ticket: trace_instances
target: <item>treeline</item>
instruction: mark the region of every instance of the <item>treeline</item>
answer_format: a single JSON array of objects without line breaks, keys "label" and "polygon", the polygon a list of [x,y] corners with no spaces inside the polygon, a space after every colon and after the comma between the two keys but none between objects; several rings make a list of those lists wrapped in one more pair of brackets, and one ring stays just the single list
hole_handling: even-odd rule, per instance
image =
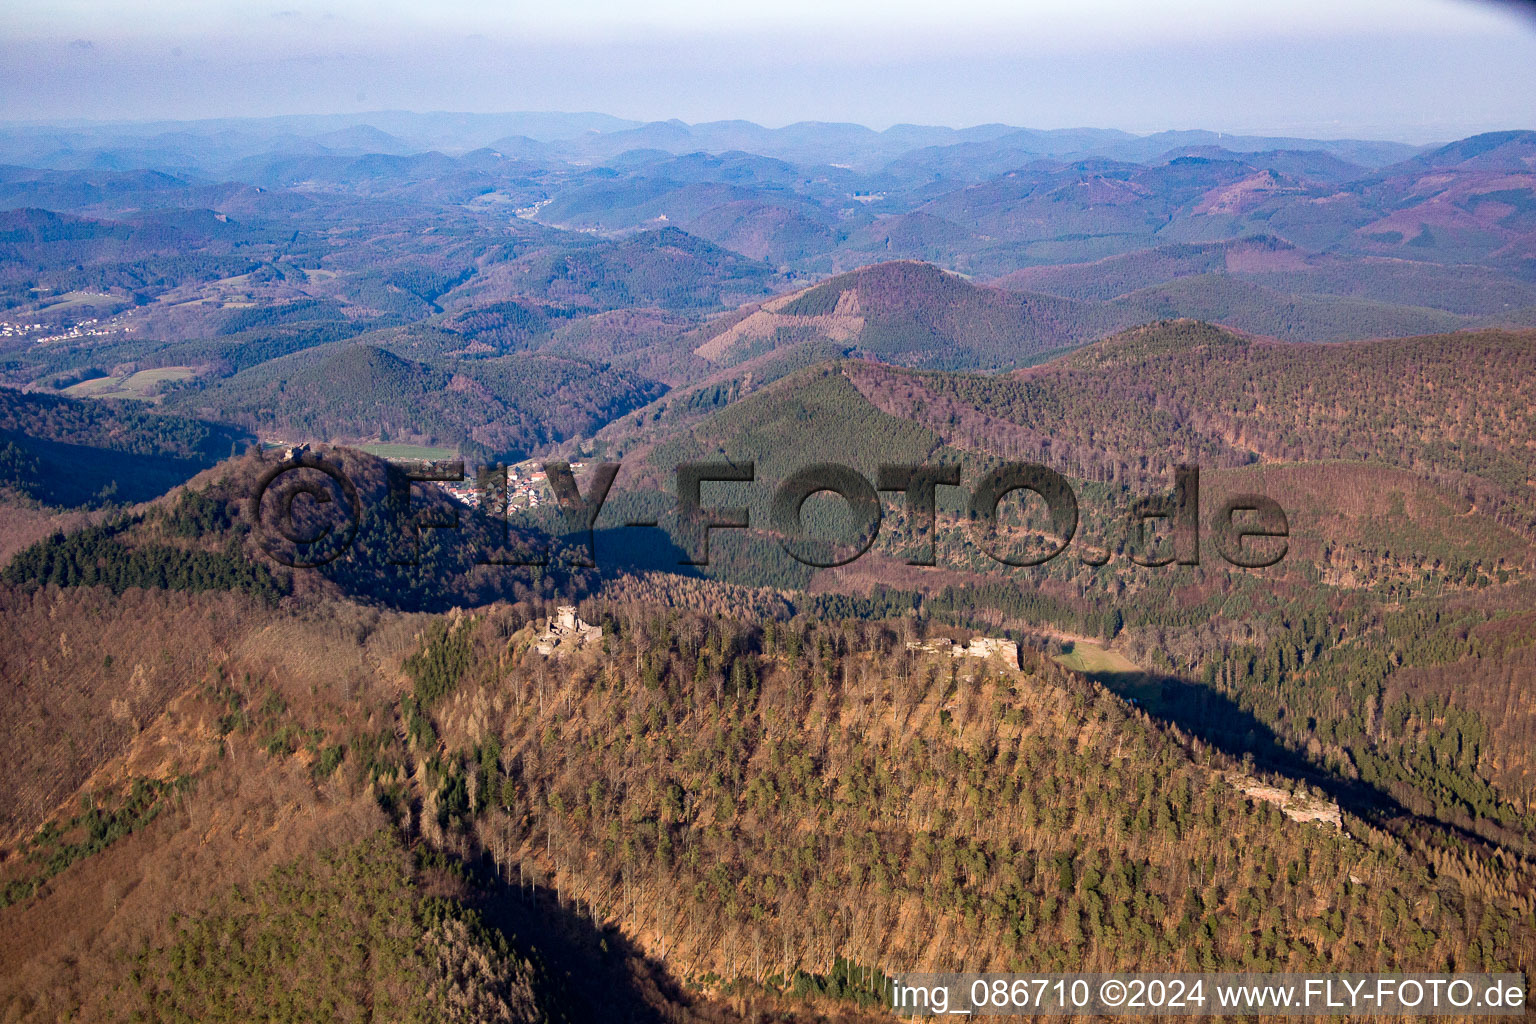
[{"label": "treeline", "polygon": [[274,575],[267,567],[246,557],[236,536],[231,536],[223,550],[208,551],[157,543],[133,543],[125,536],[134,521],[120,519],[66,535],[59,533],[16,554],[0,573],[0,578],[13,585],[104,586],[117,593],[133,587],[192,591],[227,590],[249,594],[271,604],[291,591],[289,579]]}]

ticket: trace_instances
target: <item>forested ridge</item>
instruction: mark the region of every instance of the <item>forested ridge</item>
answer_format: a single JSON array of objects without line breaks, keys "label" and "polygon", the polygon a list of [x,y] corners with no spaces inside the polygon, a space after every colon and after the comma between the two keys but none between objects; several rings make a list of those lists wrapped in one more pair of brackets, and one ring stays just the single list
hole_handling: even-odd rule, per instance
[{"label": "forested ridge", "polygon": [[[593,604],[583,611],[605,627],[601,648],[563,664],[533,652],[518,619],[496,612],[435,627],[405,667],[415,680],[406,756],[421,794],[418,828],[427,843],[493,864],[502,877],[544,884],[584,912],[618,922],[695,976],[764,978],[826,973],[837,956],[886,972],[923,966],[1037,970],[1166,966],[1257,970],[1509,966],[1531,957],[1531,910],[1522,863],[1379,828],[1347,815],[1344,833],[1287,820],[1267,803],[1247,801],[1232,782],[1245,768],[1214,748],[1163,727],[1108,691],[1027,650],[1022,671],[905,651],[911,622],[737,622],[642,606]],[[1454,876],[1464,901],[1426,914],[1421,895]]]},{"label": "forested ridge", "polygon": [[[1289,793],[1287,807],[1327,808],[1330,794],[1210,743],[1026,647],[1020,666],[911,651],[907,641],[973,634],[919,619],[757,618],[594,598],[578,608],[602,638],[555,659],[532,648],[551,606],[528,602],[438,616],[403,616],[328,603],[221,623],[246,639],[176,654],[183,690],[122,764],[146,766],[135,750],[175,750],[186,777],[174,785],[97,783],[84,810],[27,838],[32,855],[6,862],[7,920],[27,928],[70,888],[108,886],[115,869],[155,892],[151,865],[169,857],[192,873],[170,905],[110,928],[119,961],[92,950],[47,999],[7,1003],[23,1020],[97,995],[91,977],[118,977],[125,996],[105,1007],[111,1017],[243,1019],[256,1004],[286,1021],[329,1007],[386,1008],[397,1019],[604,1019],[604,1007],[627,1004],[688,1021],[872,1019],[885,979],[897,971],[941,967],[1006,970],[1525,970],[1536,950],[1529,862],[1483,843],[1343,812],[1342,827],[1292,818],[1248,791],[1262,784]],[[243,829],[236,807],[263,826],[250,865],[233,852]],[[353,944],[318,955],[334,932],[366,936],[367,961]],[[46,976],[47,960],[25,956],[28,976]],[[614,987],[582,991],[569,971]],[[312,855],[295,861],[281,828]]]},{"label": "forested ridge", "polygon": [[140,456],[168,456],[202,461],[209,465],[232,455],[231,446],[239,444],[247,437],[235,429],[184,417],[161,415],[140,407],[81,401],[44,394],[20,392],[0,387],[0,430],[36,439],[112,450]]},{"label": "forested ridge", "polygon": [[1263,343],[1199,322],[1167,322],[1133,330],[1047,365],[1003,376],[909,375],[875,366],[859,366],[853,379],[866,384],[865,393],[885,411],[942,426],[947,439],[984,449],[995,445],[1054,460],[1095,478],[1111,480],[1163,473],[1178,460],[1222,465],[1343,459],[1403,467],[1467,489],[1469,493],[1508,510],[1525,529],[1533,529],[1529,438],[1536,436],[1536,419],[1522,392],[1536,356],[1536,339],[1529,332],[1493,331],[1331,346]]}]

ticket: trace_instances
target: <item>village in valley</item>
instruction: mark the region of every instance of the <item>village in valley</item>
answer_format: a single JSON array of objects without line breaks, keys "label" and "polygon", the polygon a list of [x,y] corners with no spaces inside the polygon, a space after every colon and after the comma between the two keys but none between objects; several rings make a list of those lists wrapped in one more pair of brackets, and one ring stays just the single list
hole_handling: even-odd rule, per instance
[{"label": "village in valley", "polygon": [[[507,489],[506,508],[508,512],[518,509],[536,509],[553,499],[542,464],[534,459],[508,466],[506,478]],[[439,481],[434,483],[447,495],[468,508],[478,509],[484,496],[474,471],[466,471],[463,481]],[[571,464],[572,473],[581,471],[585,463],[575,462]]]}]

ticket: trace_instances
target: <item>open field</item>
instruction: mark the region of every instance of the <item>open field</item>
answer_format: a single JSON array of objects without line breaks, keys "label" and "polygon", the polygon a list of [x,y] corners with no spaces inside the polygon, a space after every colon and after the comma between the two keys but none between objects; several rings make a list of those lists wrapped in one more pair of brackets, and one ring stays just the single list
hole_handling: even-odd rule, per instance
[{"label": "open field", "polygon": [[128,398],[158,401],[158,389],[163,382],[188,380],[195,375],[190,366],[173,366],[139,371],[124,377],[102,377],[80,382],[65,389],[64,394],[79,398]]},{"label": "open field", "polygon": [[1069,649],[1055,659],[1059,663],[1069,669],[1087,674],[1108,673],[1140,673],[1142,669],[1118,653],[1087,641],[1078,640],[1073,642]]},{"label": "open field", "polygon": [[456,458],[458,453],[451,449],[440,447],[406,444],[384,443],[372,443],[354,446],[362,451],[381,458],[411,460],[442,460]]},{"label": "open field", "polygon": [[119,307],[128,305],[127,299],[104,293],[85,291],[70,291],[39,304],[38,311],[50,314],[62,312],[81,307],[98,308],[108,306]]},{"label": "open field", "polygon": [[1062,666],[1088,675],[1118,694],[1154,713],[1162,713],[1163,687],[1156,677],[1118,652],[1086,640],[1074,640],[1065,652],[1054,659]]}]

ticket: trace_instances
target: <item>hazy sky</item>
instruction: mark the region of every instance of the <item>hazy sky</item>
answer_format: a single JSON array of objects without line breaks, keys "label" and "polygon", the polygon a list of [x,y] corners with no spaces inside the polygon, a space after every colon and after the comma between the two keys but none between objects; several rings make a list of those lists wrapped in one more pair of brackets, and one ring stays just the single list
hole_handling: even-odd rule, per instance
[{"label": "hazy sky", "polygon": [[217,4],[155,0],[11,0],[0,12],[0,120],[171,118],[376,110],[597,110],[639,119],[750,119],[774,126],[801,119],[858,121],[879,128],[898,122],[962,125],[997,121],[1039,127],[1094,125],[1141,131],[1188,127],[1252,132],[1438,140],[1499,127],[1536,127],[1536,19],[1522,6],[1465,0],[1304,0],[1263,6],[1239,0],[1078,0],[1068,3],[922,0],[795,0],[734,4],[711,0],[563,0],[482,4],[348,0],[311,5],[295,0]]}]

